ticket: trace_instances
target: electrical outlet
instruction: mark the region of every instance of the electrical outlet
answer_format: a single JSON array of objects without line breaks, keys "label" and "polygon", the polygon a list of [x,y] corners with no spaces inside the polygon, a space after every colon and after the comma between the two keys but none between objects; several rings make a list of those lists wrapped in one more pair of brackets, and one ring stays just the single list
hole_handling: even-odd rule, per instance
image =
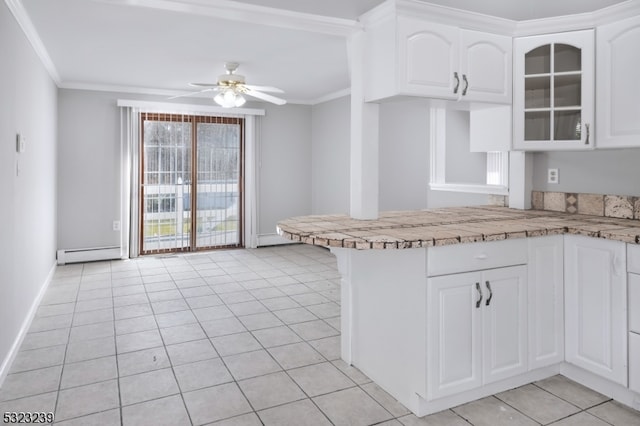
[{"label": "electrical outlet", "polygon": [[114,221],[113,222],[113,231],[119,231],[121,230],[121,226],[120,221],[116,221],[118,220]]},{"label": "electrical outlet", "polygon": [[548,183],[553,184],[558,184],[559,182],[559,170],[556,168],[550,169],[552,168],[548,169]]}]

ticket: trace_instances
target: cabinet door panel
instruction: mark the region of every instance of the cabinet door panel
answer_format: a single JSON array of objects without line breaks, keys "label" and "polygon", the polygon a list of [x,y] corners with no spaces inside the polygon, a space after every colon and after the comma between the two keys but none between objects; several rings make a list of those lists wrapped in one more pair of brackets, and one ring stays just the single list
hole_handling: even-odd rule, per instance
[{"label": "cabinet door panel", "polygon": [[[417,21],[405,18],[399,18],[399,75],[401,92],[416,95],[422,95],[450,99],[457,99],[461,85],[461,80],[459,86],[453,74],[458,72],[458,28]],[[457,84],[458,86],[458,93],[454,93]]]},{"label": "cabinet door panel", "polygon": [[527,321],[526,266],[521,266],[484,271],[483,276],[483,284],[487,293],[483,308],[483,367],[484,383],[490,383],[527,371]]},{"label": "cabinet door panel", "polygon": [[481,385],[480,362],[481,332],[479,319],[482,306],[475,308],[480,294],[476,288],[476,284],[480,284],[481,273],[466,273],[428,279],[428,319],[427,324],[428,340],[428,355],[427,386],[428,398],[436,398],[475,388]]},{"label": "cabinet door panel", "polygon": [[629,333],[629,389],[638,393],[640,393],[640,334],[633,333]]},{"label": "cabinet door panel", "polygon": [[628,276],[628,319],[629,331],[640,334],[640,274],[634,274],[630,273]]},{"label": "cabinet door panel", "polygon": [[597,69],[597,95],[598,99],[597,114],[598,127],[597,132],[597,147],[604,148],[640,146],[640,101],[640,78],[638,78],[638,69],[640,65],[640,59],[638,55],[638,47],[640,43],[640,16],[600,27],[597,32],[597,50],[598,54]]},{"label": "cabinet door panel", "polygon": [[566,347],[566,360],[576,365],[626,386],[627,382],[626,356],[627,352],[626,337],[627,333],[626,298],[625,247],[624,243],[577,236],[565,236],[565,290],[566,312],[565,325]]},{"label": "cabinet door panel", "polygon": [[564,297],[563,252],[563,235],[527,239],[529,246],[528,283],[528,309],[529,319],[528,323],[529,345],[529,368],[533,369],[555,364],[564,360]]},{"label": "cabinet door panel", "polygon": [[577,150],[594,149],[594,81],[595,77],[594,50],[594,30],[584,30],[571,32],[516,38],[514,42],[513,88],[513,137],[514,149],[529,150]]},{"label": "cabinet door panel", "polygon": [[511,104],[512,70],[512,59],[511,55],[512,45],[511,37],[495,35],[481,32],[461,30],[461,66],[463,77],[467,78],[467,82],[463,81],[461,86],[463,91],[468,82],[468,89],[462,99],[490,102],[497,102]]}]

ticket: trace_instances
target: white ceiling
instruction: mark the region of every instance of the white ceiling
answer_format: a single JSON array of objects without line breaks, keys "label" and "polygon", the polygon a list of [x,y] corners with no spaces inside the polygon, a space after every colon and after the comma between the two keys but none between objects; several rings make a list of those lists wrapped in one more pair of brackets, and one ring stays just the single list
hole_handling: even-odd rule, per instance
[{"label": "white ceiling", "polygon": [[[22,4],[57,73],[60,87],[68,87],[153,93],[169,95],[189,91],[188,82],[215,82],[217,75],[223,73],[223,62],[234,61],[241,63],[239,73],[245,75],[249,84],[277,86],[286,91],[285,96],[290,102],[311,103],[348,89],[348,67],[345,35],[357,25],[356,18],[384,0],[44,0],[21,0]],[[428,0],[432,3],[515,20],[524,20],[593,11],[624,0]]]}]

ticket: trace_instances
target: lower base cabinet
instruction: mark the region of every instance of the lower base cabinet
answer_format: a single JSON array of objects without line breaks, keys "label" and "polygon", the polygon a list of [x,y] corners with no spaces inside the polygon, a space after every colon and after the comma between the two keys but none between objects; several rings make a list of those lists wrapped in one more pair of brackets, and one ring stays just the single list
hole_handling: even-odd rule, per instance
[{"label": "lower base cabinet", "polygon": [[427,390],[429,400],[469,390],[525,372],[527,368],[527,277],[526,266],[513,266],[487,270],[428,278],[427,348],[428,367]]},{"label": "lower base cabinet", "polygon": [[634,333],[629,333],[629,389],[640,394],[640,334]]},{"label": "lower base cabinet", "polygon": [[628,379],[627,363],[627,341],[628,337],[626,307],[627,294],[626,245],[621,242],[579,236],[565,235],[565,355],[566,361],[626,387]]}]

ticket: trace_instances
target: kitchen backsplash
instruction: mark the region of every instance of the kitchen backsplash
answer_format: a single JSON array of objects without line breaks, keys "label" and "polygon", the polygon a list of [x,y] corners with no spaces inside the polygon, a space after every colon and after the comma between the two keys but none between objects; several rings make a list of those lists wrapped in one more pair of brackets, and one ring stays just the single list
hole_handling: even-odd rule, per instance
[{"label": "kitchen backsplash", "polygon": [[574,214],[581,214],[619,218],[633,219],[640,220],[640,197],[634,196],[608,195],[598,194],[554,192],[532,191],[532,209],[562,212]]}]

